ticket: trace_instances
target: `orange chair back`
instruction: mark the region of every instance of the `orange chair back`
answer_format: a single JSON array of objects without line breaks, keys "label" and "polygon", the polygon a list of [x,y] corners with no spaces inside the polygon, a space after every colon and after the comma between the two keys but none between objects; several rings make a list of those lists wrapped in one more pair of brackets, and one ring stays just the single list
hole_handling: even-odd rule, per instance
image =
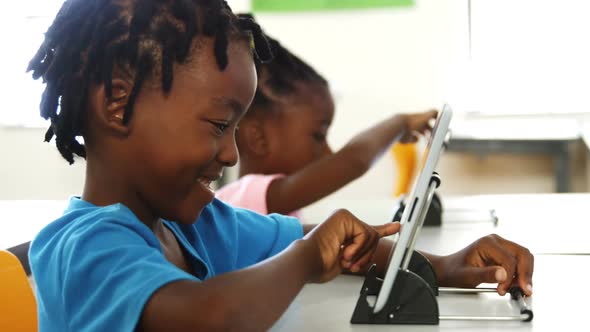
[{"label": "orange chair back", "polygon": [[21,332],[37,331],[37,313],[36,302],[34,294],[25,272],[19,260],[11,253],[0,249],[0,331],[10,331]]}]

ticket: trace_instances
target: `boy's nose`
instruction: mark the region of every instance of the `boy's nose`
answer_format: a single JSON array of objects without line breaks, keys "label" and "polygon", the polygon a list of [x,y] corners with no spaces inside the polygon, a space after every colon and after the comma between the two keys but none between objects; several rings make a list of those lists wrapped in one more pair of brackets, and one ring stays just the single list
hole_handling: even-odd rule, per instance
[{"label": "boy's nose", "polygon": [[333,152],[330,146],[328,145],[330,144],[325,144],[324,151],[324,156],[328,156],[333,154]]},{"label": "boy's nose", "polygon": [[235,138],[233,135],[228,135],[227,139],[224,139],[221,144],[220,149],[218,156],[219,161],[225,166],[230,167],[236,165],[239,157],[238,150]]}]

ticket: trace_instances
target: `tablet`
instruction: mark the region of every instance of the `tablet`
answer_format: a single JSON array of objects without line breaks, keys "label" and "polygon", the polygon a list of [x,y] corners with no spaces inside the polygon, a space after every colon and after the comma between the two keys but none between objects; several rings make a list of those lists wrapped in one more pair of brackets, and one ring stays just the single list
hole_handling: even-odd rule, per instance
[{"label": "tablet", "polygon": [[441,154],[445,146],[445,141],[449,132],[449,126],[452,116],[452,110],[448,105],[444,105],[436,121],[431,134],[421,162],[421,170],[416,180],[408,197],[407,204],[400,221],[402,225],[398,240],[396,245],[392,250],[390,257],[389,265],[385,274],[382,286],[378,294],[374,309],[375,313],[381,311],[387,302],[390,293],[396,279],[398,270],[402,265],[406,252],[414,241],[414,237],[417,236],[419,224],[417,221],[422,212],[427,196],[430,181]]}]

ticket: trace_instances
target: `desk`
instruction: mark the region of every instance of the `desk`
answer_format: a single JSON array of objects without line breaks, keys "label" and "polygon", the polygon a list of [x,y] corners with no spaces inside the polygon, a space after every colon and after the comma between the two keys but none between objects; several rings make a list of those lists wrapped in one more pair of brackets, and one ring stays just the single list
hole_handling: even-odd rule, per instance
[{"label": "desk", "polygon": [[508,119],[488,118],[477,118],[461,121],[453,124],[451,129],[452,135],[447,148],[447,152],[464,152],[476,154],[502,153],[535,154],[548,154],[554,157],[554,167],[556,192],[569,192],[571,179],[570,170],[570,146],[581,139],[580,124],[574,119],[566,119],[512,118]]},{"label": "desk", "polygon": [[[535,317],[531,323],[517,322],[489,322],[443,321],[437,326],[415,326],[351,325],[349,322],[358,297],[363,278],[354,276],[341,276],[330,282],[322,285],[310,284],[305,286],[301,292],[273,328],[272,331],[394,331],[414,331],[418,332],[441,331],[499,331],[503,332],[518,331],[578,331],[587,330],[588,325],[586,303],[590,295],[585,283],[590,270],[590,256],[557,256],[545,255],[536,257],[536,267],[533,279],[535,296],[526,300],[532,306]],[[439,310],[441,314],[468,315],[484,314],[489,315],[511,314],[519,312],[507,296],[501,297],[496,294],[462,295],[443,294],[439,296]],[[569,267],[570,277],[565,277],[560,267]],[[576,288],[576,292],[565,289],[564,283]]]},{"label": "desk", "polygon": [[524,194],[522,195],[491,195],[452,197],[445,198],[443,202],[446,209],[470,208],[483,210],[491,208],[495,209],[498,219],[498,225],[494,226],[491,222],[465,223],[456,223],[451,220],[443,220],[443,226],[439,228],[424,228],[416,244],[417,248],[443,254],[453,252],[463,247],[475,239],[491,233],[496,233],[510,240],[524,245],[536,254],[590,254],[590,225],[586,211],[590,203],[590,194]]},{"label": "desk", "polygon": [[[588,240],[589,228],[585,211],[590,199],[590,194],[549,194],[529,195],[495,195],[442,198],[445,209],[468,208],[495,208],[499,219],[497,228],[490,222],[471,223],[444,221],[442,227],[424,228],[417,241],[417,248],[437,254],[443,254],[453,252],[471,243],[478,237],[493,232],[521,243],[530,248],[535,254],[534,297],[527,300],[536,315],[532,323],[516,322],[490,322],[442,321],[438,326],[409,326],[353,325],[349,323],[363,281],[363,277],[341,276],[324,285],[311,284],[306,286],[275,325],[272,331],[417,331],[421,332],[436,331],[570,331],[587,330],[587,312],[585,304],[590,295],[585,283],[590,270],[590,245]],[[442,294],[439,298],[439,312],[445,315],[504,315],[518,312],[509,299],[495,294],[462,295],[454,294]],[[346,206],[362,219],[374,224],[381,223],[391,218],[392,200],[368,201],[347,202]],[[541,252],[558,253],[562,255],[538,254]]]},{"label": "desk", "polygon": [[[449,212],[460,209],[473,209],[481,211],[495,209],[499,224],[495,227],[491,221],[486,222],[478,221],[469,222],[452,220],[445,211],[443,218],[443,225],[439,227],[425,227],[417,241],[417,248],[440,253],[446,253],[460,249],[477,238],[492,233],[497,233],[513,241],[521,243],[526,246],[535,254],[545,253],[550,254],[590,254],[590,224],[586,211],[590,210],[590,194],[513,194],[509,195],[449,196],[442,197],[443,210]],[[387,222],[392,219],[395,199],[368,199],[366,200],[343,200],[334,205],[316,205],[312,211],[304,211],[304,217],[311,222],[319,222],[338,207],[345,207],[363,221],[375,225]],[[312,212],[314,217],[309,218]]]}]

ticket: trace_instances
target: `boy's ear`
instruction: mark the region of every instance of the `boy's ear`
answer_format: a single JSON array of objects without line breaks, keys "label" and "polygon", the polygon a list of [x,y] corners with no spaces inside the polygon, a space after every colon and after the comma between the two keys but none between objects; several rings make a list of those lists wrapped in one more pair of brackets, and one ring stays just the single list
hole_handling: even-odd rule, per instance
[{"label": "boy's ear", "polygon": [[239,145],[243,146],[256,156],[259,157],[263,157],[267,155],[269,150],[267,136],[264,130],[262,121],[255,119],[251,119],[244,121],[240,124],[240,128],[238,132],[240,136],[241,144]]},{"label": "boy's ear", "polygon": [[127,106],[132,89],[132,85],[125,79],[114,78],[112,81],[112,92],[110,96],[108,95],[105,86],[100,89],[100,96],[103,101],[102,106],[97,109],[96,117],[102,127],[114,133],[123,135],[127,135],[129,131],[129,127],[123,123],[123,118],[126,106]]}]

